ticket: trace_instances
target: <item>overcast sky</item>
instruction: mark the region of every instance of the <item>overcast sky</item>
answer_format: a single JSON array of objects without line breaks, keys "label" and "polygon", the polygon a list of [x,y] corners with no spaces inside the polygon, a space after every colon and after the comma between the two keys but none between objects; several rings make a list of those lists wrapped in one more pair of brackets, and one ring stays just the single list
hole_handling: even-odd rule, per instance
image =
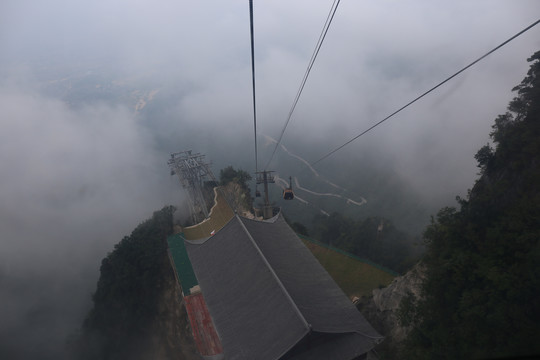
[{"label": "overcast sky", "polygon": [[[0,2],[0,309],[0,338],[19,338],[33,329],[29,337],[34,347],[1,344],[0,353],[25,359],[34,351],[46,351],[56,357],[63,334],[81,319],[95,284],[100,259],[132,228],[165,204],[182,202],[178,184],[165,172],[168,153],[191,148],[223,163],[250,163],[253,144],[248,1],[112,0],[4,0]],[[282,143],[309,161],[313,161],[378,121],[540,18],[539,0],[384,1],[342,1]],[[474,152],[489,140],[490,127],[497,114],[503,113],[512,96],[511,88],[519,83],[528,69],[527,58],[540,48],[539,25],[342,151],[342,156],[369,152],[429,197],[466,192],[476,175]],[[307,0],[254,0],[258,117],[259,132],[278,138],[332,2]],[[183,94],[162,109],[171,119],[142,121],[128,103],[111,101],[70,106],[58,94],[48,92],[52,79],[86,68],[105,67],[125,80],[145,75],[147,91],[176,83]],[[260,137],[260,162],[265,164],[271,150]],[[156,141],[173,144],[178,133],[185,143],[165,148]],[[66,294],[73,294],[71,305],[56,301]],[[248,153],[242,161],[227,158],[240,153]],[[339,162],[340,153],[324,161]],[[51,322],[58,324],[58,332],[51,331]],[[44,346],[44,332],[51,338]],[[36,323],[36,313],[45,315]],[[24,290],[15,284],[27,284]]]}]

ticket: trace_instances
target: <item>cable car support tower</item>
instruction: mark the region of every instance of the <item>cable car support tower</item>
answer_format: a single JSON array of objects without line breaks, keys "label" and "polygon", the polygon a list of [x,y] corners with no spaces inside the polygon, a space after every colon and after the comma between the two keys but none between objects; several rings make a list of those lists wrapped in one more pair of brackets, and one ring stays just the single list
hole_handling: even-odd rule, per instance
[{"label": "cable car support tower", "polygon": [[274,176],[271,174],[275,171],[262,171],[260,172],[256,172],[256,184],[264,184],[264,195],[263,218],[268,219],[273,216],[273,206],[270,205],[269,198],[268,183],[275,183]]},{"label": "cable car support tower", "polygon": [[190,211],[192,215],[192,219],[195,224],[209,217],[208,207],[203,195],[203,189],[204,181],[209,178],[215,180],[214,176],[210,169],[210,163],[203,162],[205,155],[198,154],[192,154],[191,150],[171,154],[168,164],[171,169],[171,175],[177,174],[181,184],[188,193]]}]

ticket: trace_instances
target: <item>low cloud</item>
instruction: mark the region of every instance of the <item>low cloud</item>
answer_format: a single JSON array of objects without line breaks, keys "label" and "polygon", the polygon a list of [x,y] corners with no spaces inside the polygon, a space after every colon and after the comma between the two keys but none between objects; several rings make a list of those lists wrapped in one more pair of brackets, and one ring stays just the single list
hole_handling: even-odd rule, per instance
[{"label": "low cloud", "polygon": [[46,97],[29,88],[4,87],[0,88],[0,117],[3,121],[0,136],[0,227],[2,231],[0,250],[0,357],[13,359],[22,358],[58,359],[64,357],[63,348],[67,335],[81,325],[83,315],[89,308],[91,292],[95,290],[100,261],[117,241],[129,233],[136,225],[162,206],[181,199],[178,184],[167,176],[166,156],[155,151],[151,138],[129,109],[102,105],[72,109],[60,101]]},{"label": "low cloud", "polygon": [[[7,0],[0,2],[0,274],[0,358],[60,358],[65,334],[80,324],[96,282],[100,259],[141,221],[163,205],[182,201],[182,191],[175,177],[169,177],[166,163],[169,153],[188,149],[205,154],[216,170],[229,164],[252,171],[254,150],[249,39],[249,16],[247,2],[127,1]],[[311,162],[353,137],[536,20],[540,4],[537,0],[505,1],[486,0],[445,2],[342,2],[282,142],[287,148]],[[540,47],[538,28],[534,28],[440,89],[317,166],[322,175],[344,175],[354,168],[363,177],[378,178],[370,169],[380,169],[393,178],[407,181],[426,200],[442,205],[471,186],[477,172],[473,155],[488,139],[491,124],[512,97],[510,89],[520,82],[529,67],[525,60]],[[254,2],[258,132],[278,138],[327,14],[331,3],[279,0]],[[259,167],[266,165],[273,148],[259,138]],[[337,184],[364,196],[373,205],[368,188],[357,189],[354,177],[348,184]],[[131,101],[145,98],[146,106],[137,114]],[[271,170],[283,170],[282,156],[276,155]],[[158,90],[151,101],[147,95]]]}]

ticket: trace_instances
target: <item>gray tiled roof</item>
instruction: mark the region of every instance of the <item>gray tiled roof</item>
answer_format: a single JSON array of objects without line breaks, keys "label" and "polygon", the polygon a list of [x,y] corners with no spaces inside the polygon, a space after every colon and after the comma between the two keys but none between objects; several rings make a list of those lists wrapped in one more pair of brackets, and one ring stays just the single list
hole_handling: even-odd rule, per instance
[{"label": "gray tiled roof", "polygon": [[370,350],[381,337],[364,318],[287,224],[279,214],[272,222],[264,222],[235,217],[217,233],[204,242],[196,244],[187,242],[186,247],[210,312],[222,341],[226,360],[250,359],[267,360],[288,359],[351,359]]}]

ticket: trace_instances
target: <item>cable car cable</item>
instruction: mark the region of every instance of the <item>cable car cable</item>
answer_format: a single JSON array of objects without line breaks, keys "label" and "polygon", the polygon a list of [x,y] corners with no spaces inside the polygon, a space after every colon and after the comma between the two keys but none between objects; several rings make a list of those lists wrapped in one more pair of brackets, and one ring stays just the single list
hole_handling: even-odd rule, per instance
[{"label": "cable car cable", "polygon": [[[371,130],[398,113],[415,102],[434,90],[455,77],[489,55],[507,44],[516,38],[540,23],[540,19],[539,19],[527,27],[482,56],[443,81],[397,110],[382,120],[372,126],[361,133],[325,155],[316,161],[309,163],[309,166],[304,168],[299,172],[304,173],[310,167],[314,167],[318,163],[324,160],[333,154]],[[357,195],[344,188],[341,189],[354,196],[358,196]]]},{"label": "cable car cable", "polygon": [[268,162],[265,167],[265,171],[268,168],[280,144],[286,129],[290,121],[308,78],[311,70],[313,66],[330,26],[339,5],[340,0],[334,0],[334,1],[328,15],[314,50],[303,78],[288,115],[287,119],[278,139],[274,149],[270,158]]},{"label": "cable car cable", "polygon": [[540,23],[540,19],[539,19],[507,40],[474,61],[449,77],[403,106],[375,124],[338,147],[328,153],[316,161],[309,164],[312,166],[322,161],[368,132],[392,117],[414,103],[433,91],[466,70],[485,58],[489,55],[532,28],[533,27]]},{"label": "cable car cable", "polygon": [[255,162],[255,172],[258,173],[258,154],[257,137],[256,104],[256,97],[255,74],[255,70],[254,47],[254,28],[253,23],[254,25],[253,14],[253,0],[249,0],[250,25],[251,52],[251,64],[252,82],[253,104],[253,113],[254,135]]}]

